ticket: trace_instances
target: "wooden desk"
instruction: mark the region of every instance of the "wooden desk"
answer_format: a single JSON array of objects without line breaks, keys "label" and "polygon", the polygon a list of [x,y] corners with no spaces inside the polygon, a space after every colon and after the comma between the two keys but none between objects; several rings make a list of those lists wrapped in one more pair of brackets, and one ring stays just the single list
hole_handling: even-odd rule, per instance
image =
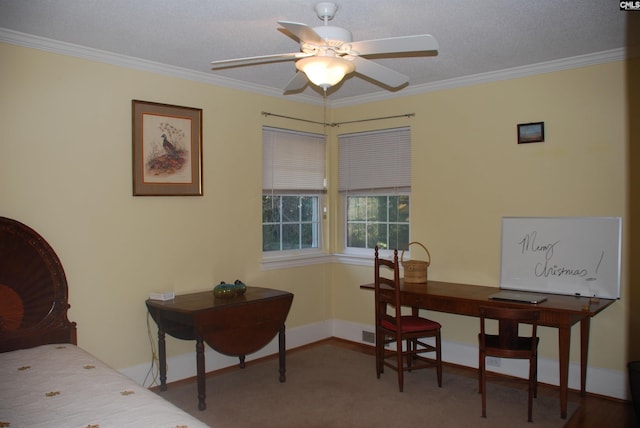
[{"label": "wooden desk", "polygon": [[[579,321],[581,328],[581,395],[585,393],[590,322],[590,318],[594,316],[614,302],[614,300],[606,299],[593,300],[587,297],[547,294],[547,300],[536,305],[521,303],[492,300],[488,297],[500,290],[495,287],[491,287],[430,281],[426,284],[405,283],[401,279],[401,299],[403,305],[441,312],[479,317],[479,310],[481,306],[521,307],[529,308],[534,307],[540,311],[539,325],[558,328],[559,332],[559,372],[561,416],[564,420],[567,415],[568,381],[571,327]],[[374,283],[361,285],[362,289],[374,289]]]},{"label": "wooden desk", "polygon": [[165,333],[179,339],[196,341],[197,380],[198,387],[198,408],[202,410],[206,409],[204,342],[221,354],[240,357],[240,367],[244,368],[245,356],[266,346],[278,333],[279,337],[279,362],[280,382],[285,382],[285,321],[293,300],[293,294],[277,290],[255,287],[248,287],[244,295],[230,299],[215,298],[212,291],[202,292],[175,296],[175,299],[167,301],[147,300],[146,305],[150,314],[158,326],[158,344],[161,391],[166,390],[166,356]]}]

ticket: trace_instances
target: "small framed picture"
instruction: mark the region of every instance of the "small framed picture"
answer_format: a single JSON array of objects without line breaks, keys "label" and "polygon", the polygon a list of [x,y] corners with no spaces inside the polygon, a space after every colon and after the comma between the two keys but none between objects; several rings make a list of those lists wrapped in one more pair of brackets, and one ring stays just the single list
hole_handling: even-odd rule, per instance
[{"label": "small framed picture", "polygon": [[132,104],[133,122],[133,196],[202,196],[202,109],[134,100]]},{"label": "small framed picture", "polygon": [[536,123],[518,124],[517,127],[518,144],[530,143],[539,142],[544,142],[544,122],[534,122]]}]

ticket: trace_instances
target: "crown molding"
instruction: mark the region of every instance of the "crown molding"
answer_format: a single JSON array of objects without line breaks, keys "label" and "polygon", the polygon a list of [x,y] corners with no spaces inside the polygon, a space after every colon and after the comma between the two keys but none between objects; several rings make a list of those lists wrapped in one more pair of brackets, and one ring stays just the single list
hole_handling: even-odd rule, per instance
[{"label": "crown molding", "polygon": [[[6,29],[0,27],[0,41],[12,44],[114,65],[225,87],[309,104],[322,105],[323,100],[317,97],[303,94],[283,95],[280,90],[260,85],[243,82],[237,80],[160,63],[91,48]],[[397,92],[380,91],[375,93],[336,100],[328,100],[328,105],[332,108],[356,105],[454,88],[512,79],[611,62],[625,60],[625,48],[610,50],[501,70],[449,79],[415,86],[409,86]]]},{"label": "crown molding", "polygon": [[436,91],[518,78],[559,71],[595,65],[610,62],[625,60],[625,48],[615,49],[534,64],[455,78],[420,85],[410,86],[397,93],[379,92],[367,95],[341,99],[331,103],[331,107],[341,107],[385,100]]},{"label": "crown molding", "polygon": [[[253,84],[215,75],[133,57],[87,47],[6,29],[0,27],[0,42],[2,42],[50,52],[108,64],[180,78],[228,88],[241,90],[271,96],[285,98],[283,94],[279,90],[261,85]],[[314,97],[302,95],[290,95],[285,97],[300,102],[323,104],[319,101]]]}]

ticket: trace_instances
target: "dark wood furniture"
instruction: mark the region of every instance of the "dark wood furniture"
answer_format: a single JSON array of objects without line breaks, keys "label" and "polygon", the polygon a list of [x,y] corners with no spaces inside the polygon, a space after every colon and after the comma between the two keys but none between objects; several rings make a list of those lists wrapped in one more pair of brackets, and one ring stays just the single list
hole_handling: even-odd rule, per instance
[{"label": "dark wood furniture", "polygon": [[[590,322],[591,318],[616,301],[609,299],[591,299],[586,297],[549,294],[547,300],[535,305],[521,303],[492,300],[489,297],[500,289],[494,287],[431,281],[426,284],[418,284],[406,283],[401,279],[401,300],[403,305],[448,313],[479,317],[481,306],[524,308],[534,307],[540,311],[539,325],[558,328],[560,401],[561,407],[561,417],[565,420],[567,413],[568,381],[571,327],[579,322],[581,333],[581,395],[585,394]],[[374,290],[374,283],[361,285],[362,289]]]},{"label": "dark wood furniture", "polygon": [[[43,237],[29,227],[15,220],[0,217],[0,360],[2,386],[0,390],[3,426],[121,426],[132,421],[142,421],[141,426],[206,426],[199,421],[121,374],[77,346],[76,323],[68,321],[68,285],[63,267],[56,253]],[[127,401],[119,401],[122,390],[135,395],[135,406]],[[43,385],[54,385],[61,389],[46,394]],[[56,396],[56,404],[50,403],[52,394]],[[52,405],[56,411],[47,411]]]},{"label": "dark wood furniture", "polygon": [[68,285],[63,267],[56,253],[43,237],[29,227],[13,219],[0,217],[0,353],[54,343],[66,343],[77,344],[76,323],[69,321],[67,315],[68,307]]},{"label": "dark wood furniture", "polygon": [[285,382],[285,321],[293,301],[293,294],[283,291],[257,287],[248,287],[243,295],[228,299],[215,298],[212,290],[203,292],[175,296],[175,299],[167,301],[147,300],[146,305],[150,314],[158,326],[158,344],[161,390],[166,390],[166,354],[165,333],[179,339],[196,341],[197,382],[198,386],[198,406],[200,410],[206,409],[204,342],[221,354],[240,357],[240,367],[244,367],[245,356],[259,350],[268,344],[277,334],[279,338],[279,360],[280,382]]},{"label": "dark wood furniture", "polygon": [[[399,391],[403,392],[403,384],[404,372],[427,367],[436,367],[438,386],[442,386],[441,335],[441,325],[434,321],[421,317],[416,314],[408,315],[403,315],[399,287],[400,283],[398,255],[395,249],[393,261],[378,258],[378,247],[376,247],[374,263],[375,267],[375,314],[376,323],[375,327],[376,341],[376,371],[378,379],[386,366],[397,371]],[[425,342],[424,338],[435,338],[435,345]],[[428,353],[436,353],[435,359],[423,355]],[[394,343],[395,347],[391,349],[385,348],[388,343]]]},{"label": "dark wood furniture", "polygon": [[[532,422],[532,413],[533,397],[537,395],[537,349],[539,341],[537,334],[537,325],[539,317],[539,311],[532,309],[518,309],[502,307],[480,307],[480,332],[478,336],[479,344],[479,389],[482,395],[482,417],[486,417],[486,381],[487,377],[486,362],[486,357],[493,357],[519,359],[527,359],[529,363],[528,390],[528,422]],[[498,320],[498,330],[497,334],[488,333],[486,320]],[[527,336],[520,336],[519,331],[519,324],[531,324],[531,333]]]}]

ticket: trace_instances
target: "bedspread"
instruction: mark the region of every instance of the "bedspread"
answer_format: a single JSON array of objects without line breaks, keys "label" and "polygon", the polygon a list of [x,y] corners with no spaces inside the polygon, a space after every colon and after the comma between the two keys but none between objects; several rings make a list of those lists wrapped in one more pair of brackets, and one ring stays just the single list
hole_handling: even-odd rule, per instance
[{"label": "bedspread", "polygon": [[208,426],[105,364],[92,355],[72,344],[58,344],[0,353],[0,427],[77,427],[81,428],[138,427],[198,428]]}]

